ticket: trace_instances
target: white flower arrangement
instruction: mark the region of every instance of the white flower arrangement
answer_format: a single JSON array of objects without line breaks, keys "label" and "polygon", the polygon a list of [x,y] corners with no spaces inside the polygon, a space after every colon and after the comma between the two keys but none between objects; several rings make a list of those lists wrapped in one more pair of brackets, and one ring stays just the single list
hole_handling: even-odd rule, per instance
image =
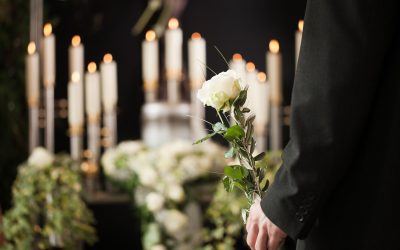
[{"label": "white flower arrangement", "polygon": [[172,246],[186,246],[189,239],[188,226],[189,219],[183,210],[190,197],[185,188],[190,182],[209,177],[214,173],[222,173],[226,161],[223,155],[224,149],[214,143],[210,142],[193,146],[192,142],[180,140],[165,145],[155,149],[148,148],[139,141],[123,142],[114,149],[108,150],[101,159],[107,178],[120,183],[132,183],[124,186],[128,187],[128,191],[134,195],[135,203],[139,210],[143,225],[143,244],[145,250],[162,249],[168,249]]}]

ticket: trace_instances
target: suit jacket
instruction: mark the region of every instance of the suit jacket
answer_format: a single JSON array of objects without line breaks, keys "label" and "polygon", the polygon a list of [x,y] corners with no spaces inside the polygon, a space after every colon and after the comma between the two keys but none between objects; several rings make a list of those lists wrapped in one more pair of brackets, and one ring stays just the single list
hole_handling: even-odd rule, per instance
[{"label": "suit jacket", "polygon": [[400,249],[400,208],[396,200],[400,198],[400,20],[399,0],[308,0],[306,11],[303,39],[292,95],[292,110],[290,140],[283,153],[283,164],[274,182],[262,200],[261,205],[267,217],[291,237],[298,240],[296,248],[309,250],[342,249]]}]

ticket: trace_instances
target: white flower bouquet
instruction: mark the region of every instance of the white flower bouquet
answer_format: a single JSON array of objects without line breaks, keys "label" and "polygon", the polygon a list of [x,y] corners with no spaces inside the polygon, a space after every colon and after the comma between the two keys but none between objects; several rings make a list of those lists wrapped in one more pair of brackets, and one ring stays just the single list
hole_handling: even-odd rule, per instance
[{"label": "white flower bouquet", "polygon": [[140,141],[122,143],[117,147],[106,152],[102,158],[104,169],[107,176],[121,183],[134,181],[134,185],[130,185],[129,191],[134,195],[135,205],[142,223],[142,230],[143,234],[142,241],[145,250],[168,249],[178,246],[183,249],[190,245],[189,218],[185,210],[188,203],[194,200],[189,191],[197,181],[203,180],[207,183],[211,181],[215,182],[212,177],[214,172],[222,172],[222,167],[227,163],[223,156],[224,149],[211,142],[193,147],[191,141],[175,141],[155,149],[146,148]]}]

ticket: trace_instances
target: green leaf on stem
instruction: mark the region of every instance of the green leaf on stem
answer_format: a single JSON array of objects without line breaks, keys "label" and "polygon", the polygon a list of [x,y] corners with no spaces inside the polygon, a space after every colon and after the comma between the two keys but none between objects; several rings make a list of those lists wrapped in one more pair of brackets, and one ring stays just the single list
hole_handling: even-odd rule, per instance
[{"label": "green leaf on stem", "polygon": [[253,124],[254,121],[256,117],[253,113],[252,115],[249,116],[245,123],[245,125],[246,127],[252,124]]},{"label": "green leaf on stem", "polygon": [[232,126],[226,130],[226,134],[225,132],[224,138],[230,141],[233,140],[237,139],[241,139],[244,135],[244,132],[241,126],[238,125],[234,125]]},{"label": "green leaf on stem", "polygon": [[217,122],[217,123],[213,125],[213,130],[216,134],[217,133],[225,132],[227,128],[226,127],[223,123],[219,122]]},{"label": "green leaf on stem", "polygon": [[224,169],[224,174],[230,178],[236,180],[240,180],[248,176],[248,172],[246,169],[239,165],[232,165],[230,166],[226,166]]},{"label": "green leaf on stem", "polygon": [[255,138],[251,138],[250,150],[250,154],[253,154],[255,149],[256,143],[254,139]]},{"label": "green leaf on stem", "polygon": [[208,140],[209,139],[213,137],[213,136],[217,134],[217,132],[213,132],[215,133],[211,133],[206,136],[205,137],[198,140],[193,143],[193,145],[196,145]]},{"label": "green leaf on stem", "polygon": [[243,108],[241,112],[244,113],[249,113],[251,110],[249,108],[245,107],[246,108]]},{"label": "green leaf on stem", "polygon": [[266,174],[260,184],[260,187],[261,191],[265,192],[268,188],[269,186],[268,174],[267,176]]},{"label": "green leaf on stem", "polygon": [[227,176],[225,176],[222,181],[224,186],[224,188],[227,192],[231,192],[233,189],[233,183],[231,179]]},{"label": "green leaf on stem", "polygon": [[234,147],[232,147],[227,151],[226,151],[224,155],[226,159],[233,158],[235,155],[235,151]]},{"label": "green leaf on stem", "polygon": [[264,158],[266,154],[267,153],[263,152],[254,157],[254,158],[255,161],[259,161],[263,159],[264,159]]}]

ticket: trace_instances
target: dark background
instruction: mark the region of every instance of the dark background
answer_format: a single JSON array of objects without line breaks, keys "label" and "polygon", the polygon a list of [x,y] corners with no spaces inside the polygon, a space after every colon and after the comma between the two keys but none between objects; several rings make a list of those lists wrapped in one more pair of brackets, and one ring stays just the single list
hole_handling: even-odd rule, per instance
[{"label": "dark background", "polygon": [[[147,0],[122,0],[116,1],[96,0],[74,1],[49,1],[49,18],[56,17],[54,30],[57,40],[57,75],[56,98],[66,98],[66,94],[68,78],[68,48],[72,36],[76,34],[80,35],[85,46],[85,64],[91,61],[100,62],[104,53],[111,52],[118,65],[118,90],[119,94],[118,109],[118,128],[119,140],[136,139],[140,138],[140,109],[143,102],[143,96],[141,76],[141,43],[144,33],[137,36],[131,35],[131,29],[137,20],[147,4]],[[265,71],[265,54],[270,40],[274,38],[279,40],[283,56],[284,106],[289,104],[294,72],[294,33],[297,28],[297,21],[303,18],[306,0],[281,0],[277,1],[267,0],[189,0],[185,10],[180,19],[181,26],[184,32],[184,41],[188,39],[193,32],[200,32],[207,41],[207,64],[216,72],[226,70],[226,66],[213,46],[217,46],[228,59],[237,51],[248,61],[253,61],[259,70]],[[56,151],[69,151],[69,140],[66,132],[67,128],[67,123],[66,119],[56,121]],[[210,120],[216,119],[214,113],[209,111],[206,118]],[[184,62],[187,55],[187,42],[184,42]],[[288,131],[285,127],[284,138],[288,140]],[[159,45],[163,48],[163,38]],[[163,63],[163,57],[159,62]]]}]

